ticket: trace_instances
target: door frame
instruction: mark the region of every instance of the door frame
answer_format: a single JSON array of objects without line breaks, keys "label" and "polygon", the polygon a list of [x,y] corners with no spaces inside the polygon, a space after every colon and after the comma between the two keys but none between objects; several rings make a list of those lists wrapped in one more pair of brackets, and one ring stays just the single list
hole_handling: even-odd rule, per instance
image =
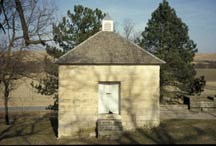
[{"label": "door frame", "polygon": [[[118,98],[119,104],[118,108],[119,106],[118,111],[119,109],[119,114],[117,115],[121,115],[121,82],[119,81],[99,81],[98,84],[98,90],[96,91],[99,91],[99,84],[109,85],[116,84],[118,85],[119,89],[119,93]],[[98,93],[98,106],[99,106],[99,98],[100,98],[99,95],[100,96]],[[99,110],[99,108],[100,107],[98,107],[97,110]],[[97,112],[99,115],[99,111]]]}]

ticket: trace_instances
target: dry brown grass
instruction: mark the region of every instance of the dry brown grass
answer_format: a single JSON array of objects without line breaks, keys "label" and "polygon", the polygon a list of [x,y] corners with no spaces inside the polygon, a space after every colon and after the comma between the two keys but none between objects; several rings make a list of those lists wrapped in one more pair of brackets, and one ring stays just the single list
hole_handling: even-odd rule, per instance
[{"label": "dry brown grass", "polygon": [[[15,89],[11,91],[9,102],[9,106],[11,107],[15,107],[17,106],[21,107],[26,106],[47,106],[54,103],[53,102],[52,96],[47,96],[39,94],[36,89],[35,89],[31,86],[31,82],[34,81],[34,82],[36,81],[30,78],[24,77],[20,79],[15,81]],[[4,106],[3,93],[2,89],[1,89],[0,90],[0,107],[2,107]],[[2,87],[1,85],[0,88],[3,88]]]},{"label": "dry brown grass", "polygon": [[[35,89],[31,86],[31,82],[33,81],[36,83],[38,82],[41,77],[45,76],[45,72],[28,73],[32,71],[32,70],[28,68],[26,68],[30,70],[24,75],[26,76],[22,78],[14,81],[14,90],[12,90],[10,94],[9,105],[11,107],[17,106],[21,107],[26,106],[47,106],[51,104],[53,104],[53,100],[52,96],[47,96],[39,94],[36,89]],[[29,50],[25,50],[24,53],[24,58],[23,62],[28,62],[30,66],[29,67],[33,68],[33,71],[42,70],[44,69],[40,69],[38,68],[43,68],[43,63],[44,57],[48,55],[45,50],[43,51],[37,51]],[[0,107],[3,107],[4,105],[3,90],[3,85],[0,85]],[[41,62],[41,64],[32,64],[32,62]]]},{"label": "dry brown grass", "polygon": [[210,96],[216,95],[216,69],[196,69],[197,73],[197,75],[195,76],[199,77],[203,75],[205,76],[206,81],[206,85],[204,91],[203,93],[202,91],[202,95],[212,95]]},{"label": "dry brown grass", "polygon": [[195,61],[216,61],[216,53],[199,53],[195,55],[194,60]]},{"label": "dry brown grass", "polygon": [[16,117],[11,125],[5,125],[1,119],[0,122],[0,145],[59,145],[63,145],[67,144],[71,145],[78,144],[131,144],[216,144],[216,131],[215,120],[182,120],[178,119],[174,120],[163,120],[158,128],[148,129],[141,128],[134,131],[128,131],[123,133],[122,137],[118,140],[110,140],[98,139],[94,137],[88,137],[90,136],[82,137],[70,137],[66,139],[57,139],[56,134],[57,125],[57,121],[55,117],[48,114],[43,115],[41,114],[38,116],[22,116],[20,115]]},{"label": "dry brown grass", "polygon": [[216,82],[216,69],[196,69],[197,75],[196,73],[196,77],[200,77],[200,76],[204,75],[207,82]]}]

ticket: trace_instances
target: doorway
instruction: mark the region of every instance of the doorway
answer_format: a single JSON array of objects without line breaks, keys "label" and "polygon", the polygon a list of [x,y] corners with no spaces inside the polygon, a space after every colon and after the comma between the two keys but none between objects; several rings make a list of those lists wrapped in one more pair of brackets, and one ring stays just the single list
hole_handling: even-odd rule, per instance
[{"label": "doorway", "polygon": [[120,114],[120,82],[99,82],[98,89],[99,96],[98,105],[98,113],[101,114]]}]

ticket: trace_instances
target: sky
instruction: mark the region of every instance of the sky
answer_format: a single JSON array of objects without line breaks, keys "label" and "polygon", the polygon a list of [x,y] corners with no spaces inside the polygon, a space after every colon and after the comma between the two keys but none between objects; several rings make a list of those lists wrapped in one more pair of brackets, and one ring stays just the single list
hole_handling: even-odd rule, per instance
[{"label": "sky", "polygon": [[[121,35],[123,31],[122,26],[124,19],[130,19],[135,25],[135,32],[142,32],[145,28],[149,19],[151,19],[151,13],[158,8],[159,4],[163,0],[54,0],[54,2],[57,7],[57,16],[59,19],[59,21],[62,16],[66,16],[67,10],[73,11],[74,6],[79,4],[92,9],[98,8],[104,12],[109,14],[117,24],[117,28]],[[178,17],[181,18],[184,23],[188,26],[190,39],[192,39],[197,45],[198,53],[216,53],[216,0],[168,0],[171,7],[175,9]]]}]

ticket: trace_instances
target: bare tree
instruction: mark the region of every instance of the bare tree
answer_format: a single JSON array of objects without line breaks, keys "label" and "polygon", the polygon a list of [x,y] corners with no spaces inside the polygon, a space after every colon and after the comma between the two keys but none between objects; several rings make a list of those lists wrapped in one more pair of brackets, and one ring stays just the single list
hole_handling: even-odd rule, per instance
[{"label": "bare tree", "polygon": [[141,33],[143,32],[140,31],[134,31],[132,37],[132,41],[137,44],[138,44],[141,37]]},{"label": "bare tree", "polygon": [[[23,0],[7,0],[9,1],[4,1],[1,7],[0,6],[0,11],[1,9],[3,10],[1,14],[4,18],[1,24],[4,28],[5,29],[7,29],[9,34],[15,34],[9,37],[13,38],[12,39],[12,45],[17,41],[23,41],[24,45],[27,46],[33,44],[42,44],[44,45],[47,41],[51,41],[52,39],[51,40],[49,36],[51,33],[51,27],[54,22],[54,12],[56,9],[49,2],[41,0],[27,0],[29,1]],[[14,28],[13,26],[14,23]]]},{"label": "bare tree", "polygon": [[46,42],[52,40],[50,35],[52,31],[51,27],[53,23],[54,18],[54,14],[55,8],[50,5],[46,1],[34,0],[9,0],[5,1],[1,0],[0,11],[0,15],[4,18],[0,24],[3,29],[4,34],[0,32],[1,37],[0,38],[2,42],[0,46],[0,84],[3,85],[4,98],[5,114],[5,120],[6,124],[10,124],[9,120],[8,107],[8,102],[10,93],[14,88],[14,80],[15,80],[23,76],[25,68],[22,60],[24,55],[22,50],[31,46],[29,45],[38,45],[40,44],[45,45]]},{"label": "bare tree", "polygon": [[133,33],[135,24],[133,22],[131,19],[124,19],[123,24],[123,32],[126,38],[129,39],[130,39],[131,34]]},{"label": "bare tree", "polygon": [[114,31],[115,33],[119,33],[119,29],[118,26],[119,28],[119,24],[116,20],[114,23]]},{"label": "bare tree", "polygon": [[[37,3],[39,2],[35,0],[30,1],[29,5],[27,2],[27,8],[25,9],[21,3],[20,0],[15,0],[16,8],[17,12],[18,12],[22,28],[23,36],[25,43],[26,47],[27,46],[31,44],[46,44],[44,43],[51,40],[49,39],[43,39],[42,37],[48,33],[50,33],[51,32],[46,32],[46,29],[43,28],[45,28],[53,23],[51,20],[53,19],[53,13],[55,9],[48,9],[46,4],[41,6]],[[24,14],[25,12],[28,16],[28,18],[27,19]]]},{"label": "bare tree", "polygon": [[14,81],[20,78],[21,78],[25,68],[24,64],[21,62],[23,57],[23,55],[22,51],[13,52],[9,57],[8,54],[6,51],[1,51],[0,54],[0,85],[2,85],[3,89],[4,104],[5,112],[5,121],[8,126],[10,124],[9,119],[8,104],[10,96],[10,92],[15,89],[15,85]]}]

